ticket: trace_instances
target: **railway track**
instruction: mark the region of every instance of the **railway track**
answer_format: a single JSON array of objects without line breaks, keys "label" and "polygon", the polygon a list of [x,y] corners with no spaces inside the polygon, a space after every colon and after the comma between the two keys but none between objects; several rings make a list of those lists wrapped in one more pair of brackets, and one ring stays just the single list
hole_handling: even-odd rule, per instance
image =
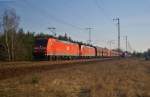
[{"label": "railway track", "polygon": [[[39,72],[39,73],[44,71],[58,69],[64,68],[68,68],[74,66],[83,65],[87,65],[89,63],[93,62],[97,62],[109,60],[112,60],[112,58],[97,58],[95,59],[84,59],[76,60],[60,61],[54,61],[52,62],[48,61],[44,61],[40,62],[42,61],[38,62],[40,61],[34,62],[5,62],[0,64],[0,80],[8,79],[9,78],[13,78],[13,77],[25,75],[37,72]],[[79,63],[81,64],[78,64]]]}]

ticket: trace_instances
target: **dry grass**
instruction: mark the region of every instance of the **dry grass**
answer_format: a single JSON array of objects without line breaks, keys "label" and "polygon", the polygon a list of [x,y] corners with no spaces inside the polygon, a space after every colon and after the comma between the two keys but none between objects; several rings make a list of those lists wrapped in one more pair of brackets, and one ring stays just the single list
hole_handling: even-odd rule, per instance
[{"label": "dry grass", "polygon": [[0,81],[0,97],[150,97],[150,62],[142,60],[128,59],[124,60],[116,61],[103,62],[100,62],[87,65],[84,65],[67,68],[63,68],[44,72],[31,74],[32,75],[21,76],[14,78]]}]

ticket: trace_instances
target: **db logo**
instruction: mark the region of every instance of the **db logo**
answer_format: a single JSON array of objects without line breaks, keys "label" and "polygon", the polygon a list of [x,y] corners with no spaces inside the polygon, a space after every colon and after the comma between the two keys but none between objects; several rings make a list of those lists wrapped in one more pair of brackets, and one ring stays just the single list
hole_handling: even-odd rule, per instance
[{"label": "db logo", "polygon": [[65,48],[69,51],[70,49],[70,47]]}]

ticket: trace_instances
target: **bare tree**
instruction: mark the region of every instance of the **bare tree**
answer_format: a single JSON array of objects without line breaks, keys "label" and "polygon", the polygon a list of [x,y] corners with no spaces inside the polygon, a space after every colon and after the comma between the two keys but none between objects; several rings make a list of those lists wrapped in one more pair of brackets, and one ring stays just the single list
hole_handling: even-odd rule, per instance
[{"label": "bare tree", "polygon": [[3,22],[2,20],[3,24],[3,29],[5,36],[5,42],[7,50],[8,55],[8,59],[9,61],[13,61],[15,57],[15,46],[14,48],[15,40],[15,35],[17,31],[19,23],[19,18],[16,14],[15,10],[13,9],[8,9],[7,11],[6,9],[3,15]]}]

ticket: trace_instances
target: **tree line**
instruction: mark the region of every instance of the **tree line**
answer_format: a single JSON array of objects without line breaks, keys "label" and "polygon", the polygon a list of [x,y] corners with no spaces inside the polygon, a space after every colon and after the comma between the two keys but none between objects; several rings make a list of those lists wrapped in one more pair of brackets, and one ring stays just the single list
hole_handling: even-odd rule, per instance
[{"label": "tree line", "polygon": [[22,29],[24,28],[19,28],[19,24],[20,18],[16,13],[14,9],[8,9],[7,11],[6,9],[2,15],[2,18],[0,22],[0,61],[19,61],[32,60],[33,58],[33,50],[35,39],[35,37],[51,37],[56,38],[60,40],[63,40],[72,42],[81,44],[90,45],[85,43],[72,40],[71,37],[67,36],[67,34],[63,35],[60,35],[57,37],[47,34],[43,33],[37,34],[34,33],[36,32],[29,32],[31,31],[26,32]]},{"label": "tree line", "polygon": [[32,58],[32,54],[34,38],[34,33],[30,32],[24,32],[22,28],[19,28],[19,19],[20,21],[19,15],[18,17],[15,11],[16,10],[11,9],[7,10],[5,10],[2,16],[2,18],[0,24],[1,24],[0,29],[1,27],[0,34],[0,60],[4,61],[8,61],[25,60],[31,60]]}]

